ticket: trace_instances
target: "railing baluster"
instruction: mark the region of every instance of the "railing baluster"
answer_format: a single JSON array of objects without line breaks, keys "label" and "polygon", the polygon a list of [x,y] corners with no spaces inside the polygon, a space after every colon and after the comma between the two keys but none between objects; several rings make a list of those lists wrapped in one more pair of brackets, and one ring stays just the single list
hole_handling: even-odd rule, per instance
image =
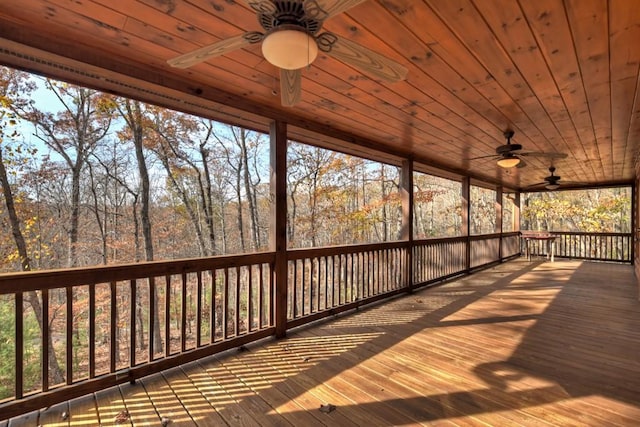
[{"label": "railing baluster", "polygon": [[42,347],[42,359],[41,363],[42,373],[42,391],[49,391],[49,348],[48,344],[50,339],[49,337],[50,333],[49,324],[49,290],[44,288],[41,292],[42,298],[42,316],[43,322],[42,335],[42,339],[41,343]]},{"label": "railing baluster", "polygon": [[181,352],[187,351],[186,350],[187,311],[187,274],[182,272],[181,277],[181,321],[180,330]]},{"label": "railing baluster", "polygon": [[197,287],[196,294],[197,292],[196,309],[195,307],[196,313],[196,348],[201,347],[202,343],[202,281],[202,274],[199,270],[197,273]]},{"label": "railing baluster", "polygon": [[240,301],[241,297],[240,268],[241,267],[237,266],[235,272],[236,270],[235,291],[235,321],[234,330],[235,336],[240,335]]},{"label": "railing baluster", "polygon": [[228,321],[229,299],[229,269],[225,267],[224,272],[224,289],[223,312],[222,310],[223,316],[222,323],[223,334],[223,338],[226,339],[229,337],[228,330]]},{"label": "railing baluster", "polygon": [[367,291],[368,291],[367,287],[366,266],[366,251],[364,252],[358,252],[358,267],[359,273],[360,291],[361,299],[366,299],[368,296]]},{"label": "railing baluster", "polygon": [[365,262],[366,252],[357,252],[357,263],[360,298],[363,299],[367,298],[366,279]]},{"label": "railing baluster", "polygon": [[24,314],[23,293],[21,292],[16,292],[14,297],[15,335],[15,395],[16,399],[22,399],[24,391],[23,378],[23,370],[24,364],[23,360],[24,354],[24,327],[23,318]]},{"label": "railing baluster", "polygon": [[[274,311],[275,291],[275,276],[270,266],[269,277],[269,306],[268,304],[269,312],[269,326],[275,326],[275,321],[274,319],[275,315]],[[269,264],[272,265],[274,264]]]},{"label": "railing baluster", "polygon": [[294,319],[298,317],[298,294],[297,290],[298,286],[298,260],[294,260],[293,263],[294,272],[293,273],[293,282],[292,286],[290,285],[293,289],[292,302],[293,300],[293,317]]},{"label": "railing baluster", "polygon": [[213,344],[216,340],[216,324],[217,318],[216,314],[217,310],[216,301],[216,286],[217,280],[216,271],[215,269],[210,271],[211,283],[211,290],[210,313],[210,343]]},{"label": "railing baluster", "polygon": [[323,292],[322,291],[321,272],[322,274],[321,265],[321,257],[317,257],[314,259],[316,267],[315,272],[316,277],[315,280],[317,289],[316,304],[316,311],[320,312],[321,308],[321,301]]},{"label": "railing baluster", "polygon": [[397,287],[394,285],[393,276],[393,267],[390,263],[389,251],[385,250],[385,256],[386,276],[385,281],[387,282],[387,286],[391,289],[395,289]]},{"label": "railing baluster", "polygon": [[318,312],[321,310],[321,301],[322,297],[321,280],[321,272],[320,257],[316,257],[312,259],[314,273],[313,278],[314,276],[314,282],[316,294],[315,299],[315,311]]},{"label": "railing baluster", "polygon": [[373,282],[371,278],[371,268],[370,264],[371,260],[371,251],[367,251],[365,254],[366,275],[367,289],[367,296],[370,296],[375,294],[375,290],[371,287],[373,287]]},{"label": "railing baluster", "polygon": [[338,266],[336,261],[340,257],[337,255],[331,255],[331,270],[332,292],[332,307],[335,307],[339,305],[340,293],[339,274],[339,270],[337,270]]},{"label": "railing baluster", "polygon": [[617,244],[616,237],[614,236],[608,236],[607,238],[610,243],[609,248],[607,255],[608,260],[613,261],[616,259],[617,251]]},{"label": "railing baluster", "polygon": [[[88,291],[89,295],[88,321],[89,323],[88,349],[89,363],[89,378],[95,378],[96,359],[95,354],[96,330],[96,312],[95,289],[96,284],[94,283],[89,285]],[[43,304],[44,302],[44,292],[43,290]],[[44,385],[44,378],[43,376],[43,387]],[[43,316],[44,319],[49,318]],[[45,360],[43,356],[43,361]]]},{"label": "railing baluster", "polygon": [[130,345],[129,366],[134,367],[136,364],[136,321],[137,299],[137,283],[135,279],[130,281],[130,337]]},{"label": "railing baluster", "polygon": [[372,252],[372,276],[373,280],[374,292],[377,294],[383,293],[383,290],[380,289],[380,284],[378,279],[378,275],[379,269],[377,262],[379,253],[381,251],[377,250],[376,250]]},{"label": "railing baluster", "polygon": [[364,268],[365,256],[365,252],[356,252],[356,258],[357,256],[356,262],[357,276],[359,293],[360,299],[366,299],[366,276]]},{"label": "railing baluster", "polygon": [[314,275],[314,258],[309,259],[309,313],[314,313],[315,298],[314,291],[315,286]]},{"label": "railing baluster", "polygon": [[329,266],[328,268],[329,262],[329,257],[325,256],[322,258],[324,261],[324,277],[325,281],[324,286],[324,294],[325,298],[324,303],[324,309],[328,308],[329,302],[328,297],[329,299]]},{"label": "railing baluster", "polygon": [[154,332],[155,328],[154,320],[156,316],[155,309],[156,311],[156,294],[155,277],[150,277],[147,281],[149,298],[148,303],[149,318],[148,319],[148,361],[153,361],[155,357],[154,349],[156,345],[155,340]]},{"label": "railing baluster", "polygon": [[257,326],[260,331],[263,327],[264,323],[263,324],[264,308],[264,276],[263,265],[262,262],[259,266],[259,284],[258,307],[258,324]]},{"label": "railing baluster", "polygon": [[73,382],[73,313],[73,287],[67,285],[66,290],[66,365],[66,384],[70,386]]},{"label": "railing baluster", "polygon": [[172,280],[171,275],[166,275],[165,278],[165,357],[171,356],[171,300]]},{"label": "railing baluster", "polygon": [[369,296],[376,296],[378,293],[376,289],[376,281],[374,260],[375,256],[375,251],[367,251],[367,275],[369,282],[368,288],[369,290]]},{"label": "railing baluster", "polygon": [[342,305],[342,304],[344,300],[344,295],[345,283],[343,279],[343,261],[342,263],[343,255],[339,253],[338,258],[338,305]]},{"label": "railing baluster", "polygon": [[354,260],[356,256],[353,252],[350,255],[350,262],[351,294],[351,302],[355,301],[359,299],[359,295],[357,293],[357,287],[354,280],[355,274],[355,267],[356,261]]},{"label": "railing baluster", "polygon": [[[302,287],[301,291],[302,305],[302,315],[309,314],[311,309],[311,303],[312,293],[310,289],[306,292],[309,286],[309,282],[307,278],[307,264],[308,260],[304,259],[302,262]],[[311,294],[308,296],[304,294]]]},{"label": "railing baluster", "polygon": [[376,250],[372,252],[371,264],[372,270],[373,289],[375,294],[379,294],[384,293],[384,290],[380,288],[380,284],[378,278],[378,273],[379,267],[377,263],[378,257],[380,250]]},{"label": "railing baluster", "polygon": [[248,279],[247,300],[248,298],[247,307],[247,332],[251,332],[253,329],[254,310],[253,297],[253,266],[248,266]]},{"label": "railing baluster", "polygon": [[111,281],[110,284],[110,372],[113,373],[116,371],[116,366],[117,356],[116,351],[118,347],[117,340],[117,333],[118,329],[117,320],[117,287],[115,281]]}]

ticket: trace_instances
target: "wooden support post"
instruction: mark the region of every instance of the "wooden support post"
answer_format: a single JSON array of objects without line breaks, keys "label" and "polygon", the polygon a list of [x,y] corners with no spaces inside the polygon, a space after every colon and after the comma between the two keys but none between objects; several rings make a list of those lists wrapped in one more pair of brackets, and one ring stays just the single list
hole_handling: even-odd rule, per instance
[{"label": "wooden support post", "polygon": [[[637,178],[631,186],[631,230],[632,234],[630,248],[630,259],[634,265],[636,262],[635,258],[638,248],[636,246],[640,241],[637,229],[638,225],[639,206],[637,190],[638,179]],[[640,281],[640,277],[636,274],[639,279]],[[639,298],[640,300],[640,293]],[[637,272],[637,266],[636,269]]]},{"label": "wooden support post", "polygon": [[470,228],[471,213],[470,186],[470,177],[465,177],[462,181],[462,221],[462,235],[466,237],[465,254],[465,269],[468,273],[471,267],[471,251]]},{"label": "wooden support post", "polygon": [[502,262],[503,246],[503,235],[502,237],[503,229],[503,190],[501,186],[498,186],[496,190],[496,217],[495,232],[499,234],[498,261]]},{"label": "wooden support post", "polygon": [[413,288],[413,222],[414,205],[413,188],[413,161],[409,159],[402,162],[400,193],[402,205],[401,241],[402,240],[407,242],[405,259],[406,265],[404,270],[406,285],[408,292],[412,292]]},{"label": "wooden support post", "polygon": [[275,291],[274,289],[275,333],[277,338],[286,337],[288,289],[287,279],[288,275],[287,246],[286,230],[287,224],[287,197],[286,174],[287,132],[286,122],[275,121],[271,123],[270,136],[270,171],[271,201],[270,250],[275,252],[275,261],[271,271],[274,276]]},{"label": "wooden support post", "polygon": [[[514,195],[513,209],[512,220],[512,231],[521,231],[520,217],[521,207],[521,193],[517,191]],[[520,251],[519,250],[521,256],[522,250],[521,252],[522,244],[522,238],[520,238],[520,245],[519,243]]]},{"label": "wooden support post", "polygon": [[512,231],[521,231],[520,217],[520,213],[521,207],[520,208],[521,200],[521,193],[517,191],[514,195],[512,222]]}]

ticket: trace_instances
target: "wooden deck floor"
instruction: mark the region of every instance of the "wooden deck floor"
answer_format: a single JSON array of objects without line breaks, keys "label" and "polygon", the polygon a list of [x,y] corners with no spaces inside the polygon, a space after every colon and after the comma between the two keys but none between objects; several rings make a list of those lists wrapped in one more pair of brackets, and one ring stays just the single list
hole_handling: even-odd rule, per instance
[{"label": "wooden deck floor", "polygon": [[[127,384],[8,422],[9,426],[28,425],[116,425],[116,418],[121,417],[121,425],[162,425],[162,420],[172,426],[190,425],[209,426],[285,426],[484,425],[499,426],[522,425],[640,425],[640,304],[631,266],[563,261],[552,263],[517,260],[434,289],[422,291],[352,315],[291,333],[288,339],[250,347],[244,351],[211,358],[144,379],[134,386]],[[325,404],[335,405],[335,410],[325,413],[318,409]],[[62,421],[61,412],[68,412],[69,419]]]}]

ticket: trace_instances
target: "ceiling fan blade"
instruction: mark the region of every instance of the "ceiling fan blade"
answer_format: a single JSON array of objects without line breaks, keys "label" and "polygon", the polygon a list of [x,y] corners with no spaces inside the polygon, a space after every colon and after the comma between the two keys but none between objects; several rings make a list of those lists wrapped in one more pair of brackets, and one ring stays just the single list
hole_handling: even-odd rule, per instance
[{"label": "ceiling fan blade", "polygon": [[314,0],[327,15],[327,19],[343,12],[367,0]]},{"label": "ceiling fan blade", "polygon": [[543,157],[555,159],[563,159],[569,156],[565,153],[542,152],[519,152],[518,155],[522,156]]},{"label": "ceiling fan blade", "polygon": [[249,32],[244,34],[229,38],[220,41],[174,58],[167,61],[172,67],[181,68],[187,68],[211,58],[219,56],[224,54],[244,47],[262,40],[263,36],[261,33],[253,32]]},{"label": "ceiling fan blade", "polygon": [[543,186],[544,185],[548,185],[548,182],[541,182],[533,184],[532,184],[525,187],[522,189],[531,189],[537,187]]},{"label": "ceiling fan blade", "polygon": [[523,168],[527,166],[527,163],[523,160],[525,159],[520,158],[520,162],[516,165],[516,168]]},{"label": "ceiling fan blade", "polygon": [[244,4],[250,6],[256,13],[270,14],[274,13],[277,9],[275,5],[272,1],[268,0],[241,0]]},{"label": "ceiling fan blade", "polygon": [[326,53],[331,56],[345,63],[356,66],[362,70],[374,76],[390,82],[397,82],[405,79],[408,71],[405,67],[391,59],[368,49],[361,45],[344,38],[338,38],[336,41]]},{"label": "ceiling fan blade", "polygon": [[470,158],[469,160],[475,160],[489,158],[495,158],[496,160],[502,158],[502,156],[501,155],[491,154],[492,155],[487,155]]},{"label": "ceiling fan blade", "polygon": [[301,97],[301,70],[292,70],[280,69],[280,79],[281,101],[282,105],[289,107],[294,105],[300,101]]}]

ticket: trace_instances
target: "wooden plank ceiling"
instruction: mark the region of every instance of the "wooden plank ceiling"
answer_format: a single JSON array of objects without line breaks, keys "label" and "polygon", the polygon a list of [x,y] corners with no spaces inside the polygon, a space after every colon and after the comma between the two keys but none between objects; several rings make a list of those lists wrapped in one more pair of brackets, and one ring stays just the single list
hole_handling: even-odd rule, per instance
[{"label": "wooden plank ceiling", "polygon": [[[640,138],[640,0],[368,0],[325,21],[323,29],[357,42],[398,62],[408,69],[407,80],[397,83],[382,82],[323,53],[302,74],[302,101],[290,108],[280,106],[278,69],[263,59],[258,43],[183,70],[170,67],[165,61],[211,43],[249,31],[261,30],[254,11],[242,0],[3,0],[0,10],[0,63],[9,65],[263,130],[273,118],[296,125],[291,134],[296,139],[336,146],[356,146],[355,153],[383,149],[389,161],[408,155],[426,164],[518,189],[543,180],[552,162],[563,180],[590,184],[631,182],[635,175],[634,164]],[[527,167],[508,170],[500,169],[493,158],[471,159],[492,154],[497,146],[504,144],[503,131],[509,128],[515,131],[513,142],[523,145],[523,151],[567,154],[567,158],[527,157]],[[317,0],[324,5],[336,0]]]}]

